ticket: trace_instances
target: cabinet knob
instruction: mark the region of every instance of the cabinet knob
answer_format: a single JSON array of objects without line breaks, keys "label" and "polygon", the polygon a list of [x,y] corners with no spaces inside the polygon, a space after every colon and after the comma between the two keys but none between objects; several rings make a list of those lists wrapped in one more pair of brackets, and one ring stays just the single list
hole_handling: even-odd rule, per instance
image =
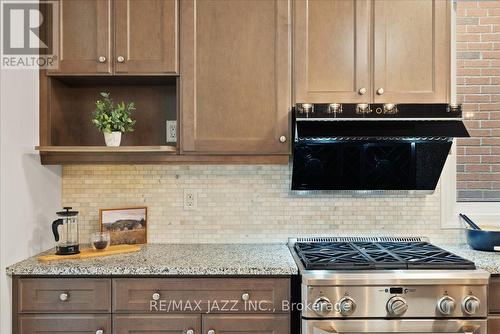
[{"label": "cabinet knob", "polygon": [[215,331],[216,330],[210,329],[212,330],[208,330],[207,334],[216,334]]},{"label": "cabinet knob", "polygon": [[98,62],[101,63],[105,63],[107,59],[105,56],[99,56],[98,58]]},{"label": "cabinet knob", "polygon": [[194,330],[192,329],[188,329],[186,332],[186,334],[194,334]]},{"label": "cabinet knob", "polygon": [[281,143],[285,143],[287,140],[286,136],[281,136],[279,139],[279,140]]},{"label": "cabinet knob", "polygon": [[125,60],[126,59],[122,56],[118,56],[117,59],[117,60],[119,63],[123,63]]},{"label": "cabinet knob", "polygon": [[380,89],[377,89],[376,93],[379,95],[383,95],[384,93],[384,89],[382,88],[378,88]]},{"label": "cabinet knob", "polygon": [[69,298],[69,293],[61,293],[59,296],[59,300],[63,302],[67,301]]},{"label": "cabinet knob", "polygon": [[96,330],[95,334],[104,334],[104,330],[100,329],[98,330]]},{"label": "cabinet knob", "polygon": [[161,297],[159,293],[155,292],[157,293],[153,293],[152,295],[152,299],[156,301],[158,301],[160,298]]},{"label": "cabinet knob", "polygon": [[248,301],[250,298],[250,297],[249,293],[244,293],[241,295],[241,299],[244,301]]},{"label": "cabinet knob", "polygon": [[359,95],[363,95],[366,94],[367,90],[365,87],[363,87],[358,90]]}]

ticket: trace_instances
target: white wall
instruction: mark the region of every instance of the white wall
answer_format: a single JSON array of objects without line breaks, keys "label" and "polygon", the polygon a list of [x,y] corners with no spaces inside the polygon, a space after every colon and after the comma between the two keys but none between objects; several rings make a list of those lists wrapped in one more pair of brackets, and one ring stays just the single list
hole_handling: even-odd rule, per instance
[{"label": "white wall", "polygon": [[11,280],[5,273],[5,267],[48,248],[53,245],[50,228],[50,224],[60,206],[61,196],[61,179],[60,167],[47,167],[40,165],[39,157],[33,147],[38,144],[38,72],[31,70],[0,70],[0,77],[0,197],[0,334],[11,333]]}]

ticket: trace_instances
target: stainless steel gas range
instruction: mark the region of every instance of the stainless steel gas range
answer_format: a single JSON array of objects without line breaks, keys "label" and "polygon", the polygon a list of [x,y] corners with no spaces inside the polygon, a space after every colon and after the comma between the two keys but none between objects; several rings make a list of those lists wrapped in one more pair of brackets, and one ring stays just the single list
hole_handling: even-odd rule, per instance
[{"label": "stainless steel gas range", "polygon": [[477,269],[473,263],[431,244],[425,238],[375,237],[329,237],[327,238],[301,238],[289,240],[289,247],[300,270],[301,280],[301,322],[302,334],[357,333],[403,333],[410,334],[438,333],[487,334],[487,292],[489,272]]}]

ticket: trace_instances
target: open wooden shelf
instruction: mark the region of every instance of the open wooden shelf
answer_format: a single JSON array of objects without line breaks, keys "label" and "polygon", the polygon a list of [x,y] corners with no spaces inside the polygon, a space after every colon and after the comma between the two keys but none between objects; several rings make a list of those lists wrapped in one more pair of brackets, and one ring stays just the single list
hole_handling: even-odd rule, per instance
[{"label": "open wooden shelf", "polygon": [[177,151],[176,146],[121,146],[117,147],[97,146],[36,146],[35,149],[41,152],[68,153],[153,153],[157,152],[168,153],[176,153]]},{"label": "open wooden shelf", "polygon": [[[112,77],[100,76],[78,77],[47,77],[41,74],[41,85],[40,142],[36,149],[40,154],[42,164],[139,164],[143,163],[152,164],[176,161],[179,154],[177,146],[167,146],[166,129],[166,121],[175,121],[177,117],[177,79],[169,77]],[[136,121],[134,132],[123,134],[120,147],[108,147],[104,145],[103,134],[92,124],[92,114],[95,109],[95,101],[100,98],[100,92],[110,92],[115,102],[135,102],[137,110],[131,115]]]},{"label": "open wooden shelf", "polygon": [[76,164],[187,164],[288,164],[289,160],[289,155],[214,155],[182,154],[173,146],[123,146],[117,147],[95,146],[37,146],[34,148],[40,152],[41,163],[45,165]]}]

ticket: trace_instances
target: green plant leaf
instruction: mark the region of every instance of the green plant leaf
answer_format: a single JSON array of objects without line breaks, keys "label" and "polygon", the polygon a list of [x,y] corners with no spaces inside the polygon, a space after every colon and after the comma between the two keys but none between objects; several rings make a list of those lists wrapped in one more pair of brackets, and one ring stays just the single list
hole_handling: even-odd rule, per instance
[{"label": "green plant leaf", "polygon": [[96,107],[93,113],[92,123],[102,132],[110,132],[114,131],[127,132],[132,132],[136,123],[130,116],[132,112],[136,109],[133,101],[127,104],[123,101],[115,105],[109,92],[101,92],[100,95],[102,99],[95,102]]}]

